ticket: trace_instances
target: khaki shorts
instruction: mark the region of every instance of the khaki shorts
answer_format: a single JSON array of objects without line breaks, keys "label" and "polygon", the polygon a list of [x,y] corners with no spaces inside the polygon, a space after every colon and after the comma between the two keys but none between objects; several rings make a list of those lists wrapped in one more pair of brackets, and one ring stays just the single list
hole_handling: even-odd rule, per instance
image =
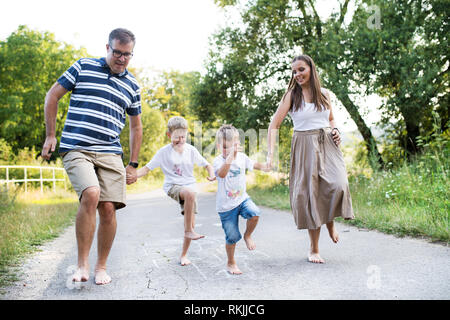
[{"label": "khaki shorts", "polygon": [[126,174],[121,155],[117,154],[109,153],[92,152],[73,150],[62,155],[63,164],[74,189],[81,201],[82,193],[86,188],[94,186],[100,188],[100,197],[99,201],[104,202],[114,202],[116,209],[125,208],[126,190]]},{"label": "khaki shorts", "polygon": [[[169,190],[167,195],[179,203],[181,208],[181,214],[184,215],[184,200],[180,199],[180,192],[186,187],[179,185],[173,185]],[[195,197],[194,208],[194,213],[198,214],[197,213],[197,200]]]}]

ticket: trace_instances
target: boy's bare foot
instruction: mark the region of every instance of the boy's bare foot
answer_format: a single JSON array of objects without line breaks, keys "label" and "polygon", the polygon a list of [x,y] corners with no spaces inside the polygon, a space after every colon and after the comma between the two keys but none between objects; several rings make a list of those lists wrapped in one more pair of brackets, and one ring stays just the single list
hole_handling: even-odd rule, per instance
[{"label": "boy's bare foot", "polygon": [[238,268],[236,264],[231,264],[233,265],[227,264],[227,269],[230,274],[233,274],[238,275],[242,274],[242,271]]},{"label": "boy's bare foot", "polygon": [[334,225],[334,223],[333,223],[329,226],[327,223],[327,227],[330,237],[334,243],[337,243],[339,239],[339,236]]},{"label": "boy's bare foot", "polygon": [[78,267],[74,274],[73,275],[72,281],[75,282],[84,282],[88,281],[89,277],[89,268],[85,267]]},{"label": "boy's bare foot", "polygon": [[193,231],[189,232],[185,232],[185,237],[190,239],[193,240],[197,240],[205,237],[206,236],[197,233]]},{"label": "boy's bare foot", "polygon": [[254,242],[250,236],[244,236],[244,240],[246,244],[248,249],[250,250],[254,250],[256,247],[255,243]]},{"label": "boy's bare foot", "polygon": [[181,257],[180,260],[180,262],[181,266],[185,266],[191,264],[191,262],[188,258],[184,256],[185,257]]},{"label": "boy's bare foot", "polygon": [[111,277],[107,274],[105,269],[96,269],[95,274],[95,283],[98,285],[102,285],[107,284],[111,282]]},{"label": "boy's bare foot", "polygon": [[325,263],[324,259],[321,258],[319,254],[320,253],[317,253],[309,252],[308,261],[314,263],[321,263],[319,264]]}]

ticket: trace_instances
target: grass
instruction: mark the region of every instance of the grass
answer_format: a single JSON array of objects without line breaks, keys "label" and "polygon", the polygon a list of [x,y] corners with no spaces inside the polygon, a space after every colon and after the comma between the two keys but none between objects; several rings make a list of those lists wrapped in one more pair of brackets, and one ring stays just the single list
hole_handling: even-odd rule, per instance
[{"label": "grass", "polygon": [[0,194],[0,288],[8,285],[17,280],[16,269],[21,259],[28,254],[37,250],[38,246],[49,240],[58,236],[62,230],[73,223],[78,206],[76,194],[65,191],[58,191],[55,193],[48,191],[42,195],[39,190],[26,193],[14,192],[9,192],[3,189]]},{"label": "grass", "polygon": [[[448,182],[449,160],[446,156],[433,155],[427,154],[409,163],[405,163],[399,167],[389,170],[372,173],[369,177],[363,174],[349,177],[349,182],[355,216],[355,220],[345,221],[339,217],[338,221],[369,229],[374,229],[399,236],[410,236],[419,237],[448,244],[450,243],[449,223],[450,201],[450,186]],[[248,193],[257,204],[277,209],[290,210],[289,199],[289,189],[286,178],[282,179],[276,179],[263,174],[257,173],[253,182],[249,183]]]},{"label": "grass", "polygon": [[[24,257],[37,250],[38,246],[49,240],[57,237],[67,227],[73,224],[79,204],[76,194],[73,190],[64,190],[58,187],[55,193],[50,187],[42,194],[40,189],[29,188],[26,194],[22,189],[12,190],[0,189],[0,289],[17,280],[17,268]],[[127,186],[127,194],[139,193],[154,190],[163,186],[163,176],[157,172],[140,179],[135,183]]]},{"label": "grass", "polygon": [[256,172],[247,174],[247,192],[256,204],[282,210],[290,210],[289,195],[289,188],[287,184],[287,179],[283,177],[277,177],[271,174]]},{"label": "grass", "polygon": [[449,159],[445,157],[430,157],[426,155],[392,170],[376,172],[369,179],[364,176],[350,177],[350,184],[355,212],[357,219],[348,223],[402,236],[406,235],[427,238],[434,241],[450,242],[449,224],[450,198],[450,187],[448,180]]}]

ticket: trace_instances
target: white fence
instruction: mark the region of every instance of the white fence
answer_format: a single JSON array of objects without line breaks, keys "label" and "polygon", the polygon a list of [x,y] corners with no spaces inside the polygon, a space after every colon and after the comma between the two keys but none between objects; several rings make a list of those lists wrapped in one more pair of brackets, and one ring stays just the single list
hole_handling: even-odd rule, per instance
[{"label": "white fence", "polygon": [[[53,183],[53,191],[56,191],[56,182],[64,182],[64,187],[66,190],[66,173],[63,168],[55,167],[50,167],[28,166],[18,166],[13,165],[9,166],[0,166],[0,170],[6,169],[6,179],[0,179],[0,184],[6,184],[7,189],[11,183],[17,183],[24,182],[25,192],[27,192],[28,187],[28,183],[33,183],[40,182],[40,187],[42,193],[43,191],[44,182],[49,181]],[[23,169],[23,179],[10,178],[11,169]],[[39,169],[39,178],[28,178],[28,174],[33,170],[36,170]],[[52,173],[52,178],[44,178],[42,172],[49,169]],[[56,178],[56,172],[61,170],[64,178]],[[4,177],[1,172],[0,176]]]}]

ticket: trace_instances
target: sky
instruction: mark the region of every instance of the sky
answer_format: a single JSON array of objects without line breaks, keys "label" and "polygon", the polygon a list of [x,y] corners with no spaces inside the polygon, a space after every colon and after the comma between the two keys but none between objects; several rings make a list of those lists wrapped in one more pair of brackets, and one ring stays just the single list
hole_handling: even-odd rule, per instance
[{"label": "sky", "polygon": [[105,56],[106,51],[105,47],[110,31],[118,27],[123,27],[132,31],[136,37],[136,44],[133,58],[129,66],[159,70],[175,69],[184,72],[197,70],[201,69],[208,50],[208,37],[223,23],[225,18],[223,10],[217,7],[212,0],[149,0],[145,1],[107,0],[80,0],[71,3],[62,1],[48,0],[31,1],[27,0],[16,0],[2,3],[2,17],[0,21],[0,39],[5,40],[9,34],[16,30],[20,24],[24,24],[33,30],[48,31],[54,34],[57,40],[66,42],[78,47],[82,46],[86,48],[88,53],[95,57]]},{"label": "sky", "polygon": [[[203,74],[205,61],[207,56],[210,36],[224,26],[229,19],[233,19],[233,13],[228,13],[214,4],[214,0],[118,0],[80,0],[71,3],[53,0],[15,0],[2,3],[2,17],[0,21],[0,40],[4,40],[21,25],[27,25],[31,30],[48,31],[54,34],[57,40],[79,47],[85,47],[90,55],[96,57],[105,56],[107,39],[111,30],[118,27],[123,27],[132,31],[136,37],[136,44],[130,67],[140,68],[149,73],[165,70],[175,70],[183,72],[198,71]],[[345,131],[355,130],[356,126],[342,107],[338,107],[334,115]],[[317,10],[322,17],[328,15],[333,8],[329,0],[318,0]],[[375,121],[379,116],[370,111],[366,118]],[[372,97],[369,104],[377,103]],[[337,5],[337,1],[331,3]]]}]

